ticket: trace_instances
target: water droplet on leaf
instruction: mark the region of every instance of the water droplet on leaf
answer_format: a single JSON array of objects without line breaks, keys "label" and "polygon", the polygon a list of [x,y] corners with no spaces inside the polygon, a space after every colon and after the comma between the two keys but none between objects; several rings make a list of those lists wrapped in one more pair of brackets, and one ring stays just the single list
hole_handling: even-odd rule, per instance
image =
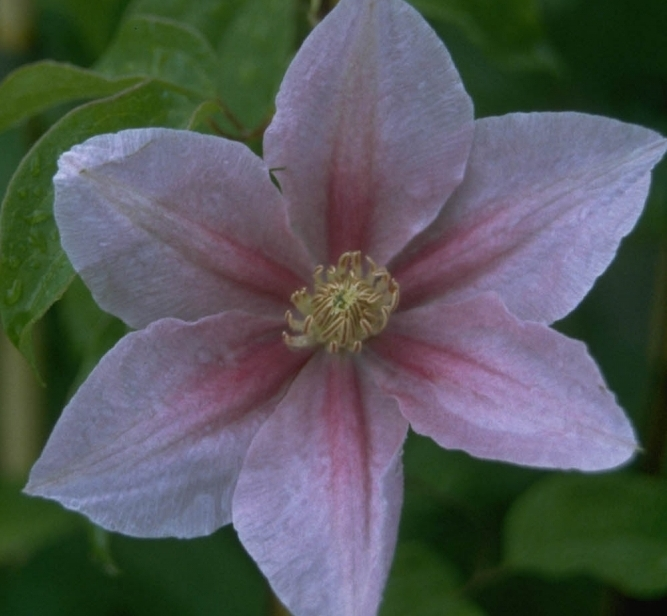
[{"label": "water droplet on leaf", "polygon": [[28,267],[33,270],[37,270],[41,268],[42,266],[42,260],[38,257],[34,255],[28,259],[27,264]]},{"label": "water droplet on leaf", "polygon": [[20,260],[16,255],[8,257],[4,255],[0,261],[0,267],[10,270],[14,271],[18,269],[20,264]]},{"label": "water droplet on leaf", "polygon": [[40,252],[41,253],[46,253],[47,249],[47,243],[46,236],[41,233],[36,233],[32,229],[28,237],[28,242],[31,248]]},{"label": "water droplet on leaf", "polygon": [[22,295],[22,281],[16,277],[11,285],[5,292],[4,297],[4,302],[7,306],[11,306],[17,303],[20,299]]},{"label": "water droplet on leaf", "polygon": [[25,220],[27,223],[32,225],[40,223],[48,219],[50,215],[49,212],[45,211],[36,210],[30,214],[25,216]]}]

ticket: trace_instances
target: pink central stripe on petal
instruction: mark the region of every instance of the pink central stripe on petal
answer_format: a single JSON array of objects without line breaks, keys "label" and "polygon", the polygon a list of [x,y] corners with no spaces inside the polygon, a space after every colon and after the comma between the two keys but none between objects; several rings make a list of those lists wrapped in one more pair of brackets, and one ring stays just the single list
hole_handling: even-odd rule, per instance
[{"label": "pink central stripe on petal", "polygon": [[[338,146],[334,148],[331,170],[327,186],[327,227],[329,263],[333,264],[344,252],[356,250],[367,253],[368,241],[368,229],[372,219],[375,205],[369,181],[372,176],[372,161],[368,158],[355,166],[339,158]],[[366,136],[370,140],[372,136]]]},{"label": "pink central stripe on petal", "polygon": [[[213,229],[187,218],[171,208],[169,204],[139,195],[134,191],[128,190],[124,200],[114,199],[116,210],[137,226],[180,254],[189,262],[212,273],[217,277],[235,283],[259,295],[268,296],[287,305],[291,292],[304,285],[304,281],[291,270],[264,254],[261,246],[246,246],[220,229]],[[95,178],[97,186],[105,185],[105,178]],[[116,195],[120,189],[115,183],[112,190]],[[89,170],[88,175],[93,175]]]},{"label": "pink central stripe on petal", "polygon": [[293,613],[305,616],[359,616],[376,613],[394,547],[401,500],[400,450],[408,425],[390,400],[378,399],[363,374],[356,355],[336,356],[320,351],[303,367],[275,411],[262,426],[248,451],[235,492],[233,510],[234,524],[243,543],[270,581],[277,595]]},{"label": "pink central stripe on petal", "polygon": [[[369,494],[371,489],[369,439],[368,428],[363,411],[364,406],[355,369],[351,361],[334,359],[330,364],[326,377],[326,403],[323,408],[323,419],[328,428],[323,434],[326,439],[326,448],[332,466],[329,481],[330,508],[338,514],[335,518],[341,527],[336,532],[343,532],[349,524],[349,515],[341,505],[345,500],[345,493]],[[363,537],[368,538],[373,517],[370,509],[365,509],[363,519],[363,527],[354,529]]]}]

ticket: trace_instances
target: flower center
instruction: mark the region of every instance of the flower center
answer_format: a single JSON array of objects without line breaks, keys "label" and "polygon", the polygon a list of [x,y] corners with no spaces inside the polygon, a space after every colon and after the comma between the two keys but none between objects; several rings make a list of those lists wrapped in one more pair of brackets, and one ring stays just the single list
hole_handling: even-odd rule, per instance
[{"label": "flower center", "polygon": [[336,266],[332,265],[325,269],[321,264],[313,273],[313,289],[302,288],[292,294],[291,301],[303,317],[297,318],[288,310],[285,319],[293,333],[283,332],[283,338],[288,347],[296,349],[323,344],[330,353],[336,353],[343,350],[357,352],[361,350],[363,341],[382,332],[399,301],[399,286],[386,269],[376,265],[369,256],[363,262],[360,251],[342,253]]}]

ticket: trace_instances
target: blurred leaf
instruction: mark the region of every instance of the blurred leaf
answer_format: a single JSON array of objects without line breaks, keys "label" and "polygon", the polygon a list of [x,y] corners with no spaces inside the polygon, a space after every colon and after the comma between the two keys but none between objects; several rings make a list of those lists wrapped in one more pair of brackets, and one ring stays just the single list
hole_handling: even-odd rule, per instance
[{"label": "blurred leaf", "polygon": [[115,580],[105,575],[99,567],[91,566],[90,546],[84,533],[75,531],[37,552],[21,566],[0,568],[0,613],[4,616],[106,616],[126,614],[133,614],[126,609],[124,599],[116,590]]},{"label": "blurred leaf", "polygon": [[483,614],[482,610],[460,596],[460,577],[456,569],[424,544],[413,542],[398,545],[387,588],[380,613],[380,616],[452,616],[479,616]]},{"label": "blurred leaf", "polygon": [[36,370],[31,341],[32,326],[64,292],[72,281],[74,273],[61,247],[52,211],[53,188],[52,181],[59,155],[74,145],[94,135],[133,127],[152,126],[185,127],[196,104],[156,82],[145,82],[109,98],[86,104],[67,114],[36,143],[20,164],[9,185],[0,214],[0,314],[8,336]]},{"label": "blurred leaf", "polygon": [[16,167],[20,161],[26,149],[23,136],[18,129],[11,129],[0,134],[0,152],[2,152],[2,156],[0,156],[0,194],[4,194],[4,190],[10,179]]},{"label": "blurred leaf", "polygon": [[[642,78],[649,76],[658,79],[667,75],[667,47],[665,43],[665,31],[667,27],[667,4],[662,0],[643,0],[639,5],[629,0],[542,0],[542,13],[550,23],[549,33],[568,61],[570,69],[579,73],[581,78],[593,79],[593,84],[580,83],[584,86],[589,85],[599,86],[608,80],[624,82],[631,75]],[[642,88],[639,92],[635,90],[616,92],[604,91],[605,95],[630,99],[639,107],[651,104],[652,93]],[[664,90],[657,88],[656,94],[662,91],[663,95],[660,100],[664,103]],[[664,105],[662,112],[664,118]]]},{"label": "blurred leaf", "polygon": [[495,60],[515,68],[552,68],[555,64],[555,58],[544,42],[544,39],[537,0],[411,0],[412,4],[430,21],[453,25],[463,31],[469,39],[482,48]]},{"label": "blurred leaf", "polygon": [[[46,55],[53,55],[54,51],[59,51],[50,48],[52,44],[59,45],[72,42],[62,40],[74,36],[78,46],[83,48],[84,56],[90,61],[99,55],[107,45],[125,6],[129,0],[97,0],[93,2],[89,0],[35,0],[42,22],[42,28],[48,28]],[[44,44],[43,36],[44,32],[40,31],[40,45]]]},{"label": "blurred leaf", "polygon": [[608,586],[592,578],[576,577],[561,579],[546,579],[537,575],[519,575],[502,568],[479,571],[469,587],[469,592],[474,593],[475,600],[492,615],[531,616],[611,616],[601,607],[610,600]]},{"label": "blurred leaf", "polygon": [[105,353],[127,332],[127,326],[117,318],[103,311],[94,300],[90,292],[78,276],[63,296],[58,309],[59,320],[71,350],[76,354],[79,364],[79,369],[75,379],[71,386],[72,390],[76,389],[83,381]]},{"label": "blurred leaf", "polygon": [[405,445],[404,458],[406,485],[404,505],[399,536],[404,539],[416,539],[442,546],[447,558],[463,571],[471,573],[481,567],[487,567],[498,559],[501,548],[499,534],[506,509],[514,499],[541,475],[536,470],[476,459],[463,452],[443,449],[430,439],[411,433]]},{"label": "blurred leaf", "polygon": [[[295,3],[282,0],[239,0],[223,3],[206,0],[196,3],[185,0],[141,0],[131,7],[136,19],[145,19],[152,14],[157,22],[178,23],[194,32],[201,31],[216,50],[217,63],[204,59],[203,48],[198,51],[196,60],[204,73],[197,75],[197,82],[214,79],[216,87],[206,84],[207,91],[201,85],[192,87],[192,75],[184,70],[178,80],[161,72],[160,77],[193,89],[209,98],[213,96],[211,89],[218,92],[229,114],[221,123],[231,134],[241,134],[259,127],[269,120],[275,96],[294,49],[295,41]],[[157,75],[155,71],[147,68],[157,63],[154,57],[148,62],[142,55],[146,54],[145,36],[137,36],[132,50],[126,42],[114,44],[122,47],[111,55],[142,65],[143,74]],[[169,49],[184,52],[192,47],[184,41],[175,43],[166,36],[160,44],[163,54]],[[114,75],[136,72],[136,67],[123,66],[120,61]],[[128,20],[122,31],[128,31],[133,20]],[[100,66],[106,70],[108,61],[106,57]],[[128,34],[121,39],[125,41],[131,38]]]},{"label": "blurred leaf", "polygon": [[219,70],[215,53],[206,40],[196,29],[164,18],[147,15],[136,15],[123,23],[117,36],[108,50],[96,65],[97,70],[111,76],[136,76],[153,77],[177,85],[185,91],[204,98],[214,97],[216,93],[213,79]]},{"label": "blurred leaf", "polygon": [[267,584],[254,563],[242,547],[231,527],[227,526],[210,536],[183,541],[174,539],[156,540],[140,540],[116,535],[111,537],[114,556],[123,574],[119,579],[123,585],[123,596],[131,608],[130,613],[145,616],[208,616],[215,614],[234,616],[266,616],[269,600]]},{"label": "blurred leaf", "polygon": [[23,558],[60,536],[74,528],[79,522],[78,517],[67,511],[54,502],[42,499],[29,497],[21,493],[18,486],[0,482],[0,537],[0,564],[4,564],[15,558]]},{"label": "blurred leaf", "polygon": [[106,97],[129,87],[137,79],[111,79],[93,71],[62,63],[47,60],[21,67],[10,74],[0,83],[0,133],[24,118],[30,117],[57,104],[80,99]]},{"label": "blurred leaf", "polygon": [[475,458],[463,452],[444,449],[428,438],[411,434],[406,443],[404,461],[407,480],[417,482],[433,494],[477,509],[507,505],[540,476],[540,472],[532,469]]},{"label": "blurred leaf", "polygon": [[292,54],[295,34],[294,4],[283,0],[249,0],[232,21],[218,49],[221,67],[218,82],[222,100],[245,128],[255,128],[269,119],[274,99]]},{"label": "blurred leaf", "polygon": [[187,24],[201,32],[213,47],[217,48],[223,34],[238,9],[245,4],[247,0],[199,0],[195,3],[191,0],[137,0],[131,8],[133,14],[155,15],[170,19],[181,24]]},{"label": "blurred leaf", "polygon": [[505,536],[507,565],[548,575],[588,574],[618,586],[628,595],[643,597],[667,591],[667,481],[646,477],[628,475],[588,476],[552,476],[537,484],[517,500],[506,521]]},{"label": "blurred leaf", "polygon": [[192,113],[187,129],[200,132],[204,132],[216,134],[211,125],[211,120],[225,120],[221,113],[221,108],[218,102],[211,100],[205,100]]}]

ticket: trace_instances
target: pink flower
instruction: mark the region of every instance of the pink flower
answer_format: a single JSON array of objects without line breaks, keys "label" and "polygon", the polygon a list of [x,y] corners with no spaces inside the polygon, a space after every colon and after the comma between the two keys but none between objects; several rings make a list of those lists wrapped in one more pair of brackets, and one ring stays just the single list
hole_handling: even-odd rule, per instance
[{"label": "pink flower", "polygon": [[[643,208],[653,167],[667,149],[667,142],[651,130],[579,113],[514,114],[473,121],[472,105],[444,46],[417,13],[401,0],[343,0],[307,40],[288,70],[277,99],[277,113],[264,138],[264,162],[243,145],[217,137],[164,129],[131,130],[93,138],[60,157],[54,209],[66,252],[101,306],[138,330],[122,339],[103,359],[69,403],[32,472],[27,492],[57,500],[110,530],[145,537],[205,535],[230,522],[282,601],[298,616],[370,616],[377,611],[395,545],[402,494],[401,449],[409,425],[443,445],[481,457],[541,467],[595,470],[621,465],[636,451],[634,432],[583,345],[547,327],[575,307],[609,263]],[[281,190],[270,180],[272,168]]]}]

